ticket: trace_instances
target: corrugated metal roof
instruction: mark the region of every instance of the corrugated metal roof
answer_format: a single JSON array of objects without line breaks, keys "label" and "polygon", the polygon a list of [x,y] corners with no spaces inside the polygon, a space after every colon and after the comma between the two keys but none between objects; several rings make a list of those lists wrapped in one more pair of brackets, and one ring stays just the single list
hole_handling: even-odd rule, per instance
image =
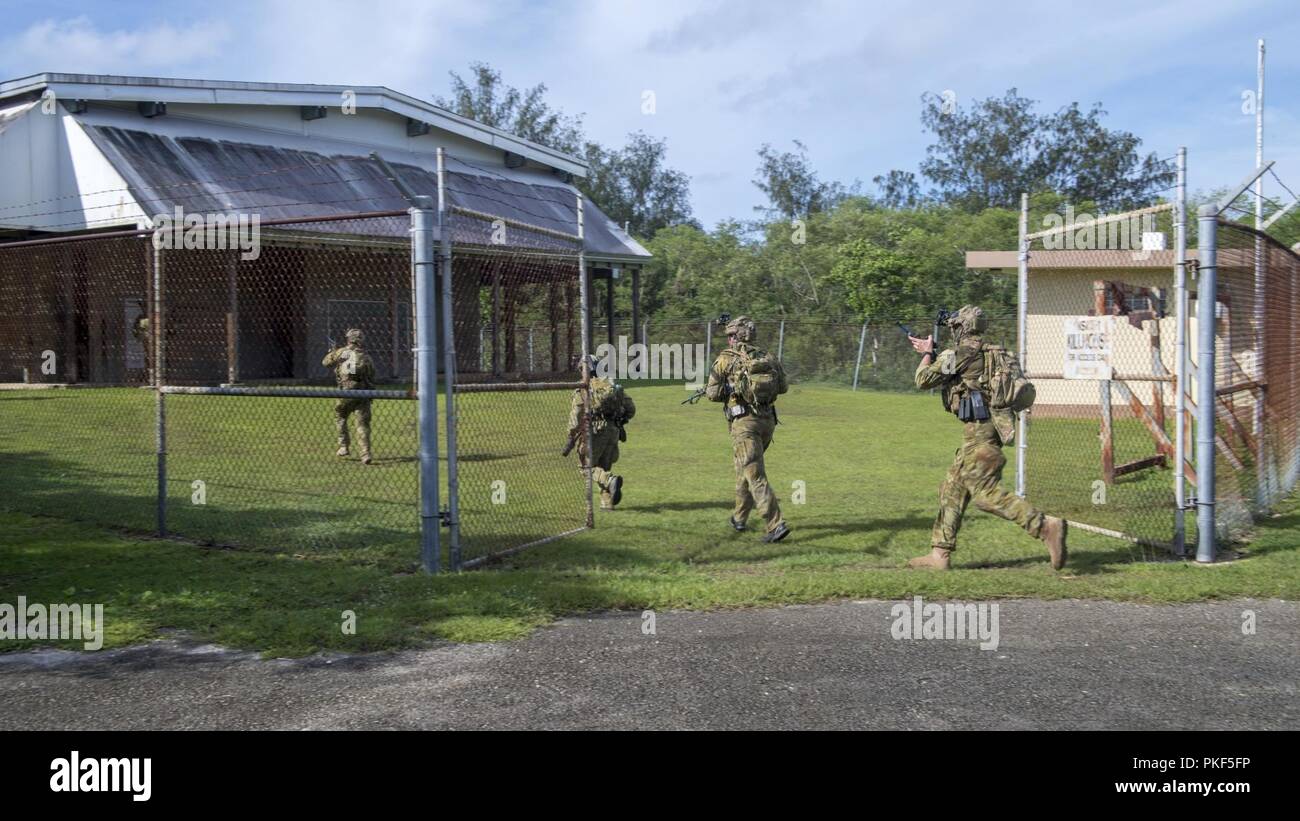
[{"label": "corrugated metal roof", "polygon": [[518,153],[534,161],[582,176],[587,174],[587,165],[582,159],[483,124],[422,100],[379,86],[274,83],[59,73],[45,73],[0,82],[0,99],[38,94],[45,89],[55,92],[60,100],[80,99],[103,101],[160,101],[174,103],[279,106],[338,106],[342,94],[352,94],[358,108],[380,109],[433,125],[437,128],[498,148]]},{"label": "corrugated metal roof", "polygon": [[[298,148],[188,136],[170,136],[103,125],[83,124],[87,134],[131,188],[132,194],[148,214],[171,214],[177,206],[191,213],[248,212],[265,219],[318,216],[403,209],[408,205],[360,146],[356,155],[319,153]],[[545,184],[541,174],[522,175],[448,158],[447,193],[449,204],[566,234],[576,234],[576,190],[564,183]],[[585,250],[595,260],[642,260],[651,256],[588,200],[584,206]],[[416,193],[437,195],[436,177],[430,168],[394,162],[393,166]],[[453,242],[480,242],[481,231],[453,237]]]}]

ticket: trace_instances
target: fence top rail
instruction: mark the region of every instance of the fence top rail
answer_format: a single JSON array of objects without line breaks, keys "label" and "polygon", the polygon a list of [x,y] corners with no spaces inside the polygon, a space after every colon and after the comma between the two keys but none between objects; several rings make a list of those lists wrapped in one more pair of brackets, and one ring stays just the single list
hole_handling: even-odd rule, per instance
[{"label": "fence top rail", "polygon": [[328,388],[260,387],[241,387],[231,386],[209,387],[179,386],[162,386],[158,389],[164,394],[242,396],[281,397],[288,398],[365,399],[386,399],[409,400],[417,398],[413,392],[394,390],[371,390]]},{"label": "fence top rail", "polygon": [[497,383],[486,382],[472,383],[458,383],[454,384],[454,390],[459,393],[512,392],[550,390],[570,390],[582,388],[584,384],[580,381],[572,382],[519,382]]},{"label": "fence top rail", "polygon": [[536,225],[522,221],[460,206],[451,206],[447,209],[453,213],[489,222],[500,222],[505,225],[534,233],[577,243],[582,239],[577,233],[569,233]]},{"label": "fence top rail", "polygon": [[1143,215],[1160,213],[1174,209],[1174,203],[1163,203],[1157,205],[1116,214],[1106,215],[1089,220],[1074,222],[1032,233],[1026,234],[1024,238],[1028,241],[1067,232],[1124,220]]},{"label": "fence top rail", "polygon": [[[153,233],[153,228],[138,227],[127,229],[81,233],[12,242],[0,242],[0,250],[16,248],[124,238],[149,238]],[[409,212],[405,210],[345,213],[310,217],[295,217],[258,220],[259,227],[271,227],[349,221],[407,216]]]}]

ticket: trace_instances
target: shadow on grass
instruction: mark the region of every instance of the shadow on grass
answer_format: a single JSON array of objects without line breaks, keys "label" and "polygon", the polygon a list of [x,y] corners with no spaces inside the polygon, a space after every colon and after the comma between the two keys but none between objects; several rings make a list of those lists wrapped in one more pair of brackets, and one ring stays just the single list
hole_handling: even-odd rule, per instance
[{"label": "shadow on grass", "polygon": [[[396,570],[417,566],[418,535],[414,518],[410,530],[390,525],[373,521],[358,526],[359,510],[346,508],[347,498],[339,496],[340,510],[325,509],[331,499],[255,487],[257,507],[227,508],[211,505],[182,507],[175,488],[169,488],[168,534],[203,544],[265,552],[309,553],[312,558],[340,559]],[[91,523],[143,537],[156,536],[157,512],[154,473],[89,472],[83,463],[63,460],[35,452],[7,452],[0,456],[0,469],[15,480],[0,502],[0,509]],[[308,498],[317,509],[269,505],[274,496]],[[109,486],[134,485],[139,491],[111,490]],[[183,498],[189,499],[188,483]]]}]

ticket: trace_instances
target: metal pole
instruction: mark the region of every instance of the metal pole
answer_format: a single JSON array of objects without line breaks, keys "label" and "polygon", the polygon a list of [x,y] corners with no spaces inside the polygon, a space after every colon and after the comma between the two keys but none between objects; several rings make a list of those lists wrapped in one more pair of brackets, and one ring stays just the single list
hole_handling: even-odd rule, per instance
[{"label": "metal pole", "polygon": [[584,436],[586,447],[584,470],[586,479],[587,528],[594,528],[593,479],[592,461],[593,449],[590,400],[591,365],[589,355],[591,336],[591,305],[585,253],[584,196],[579,190],[576,194],[577,231],[578,239],[578,267],[580,278],[581,326],[582,335],[581,348],[581,373],[584,402]]},{"label": "metal pole", "polygon": [[1177,154],[1177,183],[1175,199],[1176,218],[1175,229],[1176,262],[1175,267],[1175,305],[1176,327],[1175,352],[1175,450],[1174,485],[1176,504],[1173,541],[1174,553],[1179,556],[1185,555],[1186,537],[1185,511],[1186,501],[1186,440],[1187,341],[1186,226],[1186,147],[1180,147]]},{"label": "metal pole", "polygon": [[238,284],[239,252],[235,251],[231,253],[228,263],[228,307],[227,330],[227,384],[236,384],[239,379],[238,369],[239,357],[239,317]]},{"label": "metal pole", "polygon": [[[1029,243],[1027,239],[1028,229],[1028,194],[1022,192],[1018,244],[1019,255],[1017,332],[1018,348],[1018,355],[1022,369],[1028,374],[1030,365],[1027,360],[1027,312]],[[1018,413],[1017,429],[1015,491],[1018,496],[1024,497],[1026,493],[1026,452],[1027,416],[1025,411]]]},{"label": "metal pole", "polygon": [[438,214],[441,286],[442,291],[441,335],[444,369],[448,492],[447,524],[448,528],[450,565],[453,572],[461,569],[458,478],[458,423],[454,393],[456,361],[454,314],[452,228],[446,204],[445,157],[444,148],[438,147],[437,152]]},{"label": "metal pole", "polygon": [[160,537],[168,536],[166,523],[167,503],[167,457],[165,396],[162,389],[165,383],[165,303],[163,297],[163,250],[155,247],[151,255],[153,271],[154,319],[151,323],[154,346],[154,377],[156,417],[157,531]]},{"label": "metal pole", "polygon": [[1187,477],[1185,468],[1187,461],[1187,147],[1178,148],[1178,188],[1174,195],[1174,400],[1174,556],[1183,556],[1187,551]]},{"label": "metal pole", "polygon": [[852,389],[856,392],[859,382],[859,377],[868,324],[868,322],[864,320],[861,331],[854,372]]},{"label": "metal pole", "polygon": [[706,322],[705,357],[705,362],[712,362],[711,352],[712,330],[713,323],[711,319]]},{"label": "metal pole", "polygon": [[779,361],[783,356],[783,348],[785,325],[785,318],[780,321],[777,357]]},{"label": "metal pole", "polygon": [[412,253],[415,276],[417,391],[418,411],[421,538],[421,556],[425,573],[438,573],[441,564],[440,495],[438,467],[437,400],[437,366],[435,278],[435,255],[433,243],[438,215],[432,197],[414,197],[411,212]]},{"label": "metal pole", "polygon": [[[1255,239],[1253,321],[1254,325],[1254,379],[1262,385],[1265,381],[1264,362],[1266,337],[1264,333],[1266,289],[1266,275],[1264,263],[1265,249],[1262,234],[1264,221],[1263,210],[1263,175],[1261,172],[1255,181],[1255,228],[1257,232]],[[1266,453],[1267,438],[1264,431],[1267,388],[1262,386],[1254,394],[1253,433],[1256,443],[1257,503],[1262,508],[1268,507],[1269,499],[1269,481]],[[1263,167],[1265,80],[1265,42],[1262,38],[1258,40],[1257,65],[1256,132],[1256,170]]]},{"label": "metal pole", "polygon": [[1197,386],[1198,399],[1197,414],[1197,510],[1198,544],[1196,561],[1206,563],[1214,562],[1216,555],[1215,508],[1215,422],[1217,283],[1217,211],[1213,205],[1201,206],[1198,221],[1198,363]]}]

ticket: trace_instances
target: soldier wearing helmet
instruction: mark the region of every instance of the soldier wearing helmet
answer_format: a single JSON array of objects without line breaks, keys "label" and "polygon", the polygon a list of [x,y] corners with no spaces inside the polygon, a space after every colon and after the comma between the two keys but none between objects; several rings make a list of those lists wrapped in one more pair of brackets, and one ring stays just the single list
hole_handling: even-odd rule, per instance
[{"label": "soldier wearing helmet", "polygon": [[[363,348],[364,336],[361,330],[352,327],[345,333],[346,345],[330,350],[322,361],[322,365],[333,370],[339,388],[345,390],[372,390],[375,383],[375,372],[372,360]],[[337,431],[338,456],[347,458],[350,454],[350,440],[348,428],[348,418],[355,411],[357,415],[356,426],[361,462],[367,465],[371,464],[371,400],[362,398],[352,399],[339,398],[335,404],[334,413]]]},{"label": "soldier wearing helmet", "polygon": [[736,477],[735,505],[729,523],[737,531],[746,531],[748,515],[755,510],[765,522],[764,542],[778,542],[790,533],[790,529],[782,516],[776,496],[769,485],[765,472],[764,455],[771,443],[778,420],[775,405],[776,397],[789,389],[780,361],[755,345],[755,323],[747,315],[728,320],[725,326],[729,347],[720,352],[711,369],[705,393],[709,400],[723,404],[733,446],[733,458]]},{"label": "soldier wearing helmet", "polygon": [[[619,458],[619,444],[627,441],[626,427],[636,413],[634,401],[612,377],[596,376],[596,358],[590,355],[578,358],[578,369],[590,377],[587,389],[579,388],[572,393],[568,425],[570,445],[576,444],[580,465],[579,470],[584,477],[590,472],[594,488],[600,492],[600,506],[602,510],[612,510],[622,501],[624,477],[612,471]],[[590,452],[585,430],[590,424]],[[567,455],[572,448],[567,446],[561,455]]]},{"label": "soldier wearing helmet", "polygon": [[1065,520],[1043,514],[1026,500],[1011,493],[999,485],[1006,460],[1001,448],[1014,440],[1016,419],[1011,409],[987,407],[982,389],[993,375],[986,372],[998,358],[985,352],[999,349],[985,344],[982,336],[987,327],[987,317],[978,306],[966,305],[946,319],[956,345],[935,356],[933,338],[908,337],[915,350],[923,355],[914,377],[918,389],[940,388],[945,409],[964,422],[963,441],[940,489],[939,511],[932,529],[930,554],[909,560],[908,567],[947,570],[967,504],[973,501],[977,508],[1014,522],[1047,544],[1053,567],[1060,570],[1067,558]]}]

